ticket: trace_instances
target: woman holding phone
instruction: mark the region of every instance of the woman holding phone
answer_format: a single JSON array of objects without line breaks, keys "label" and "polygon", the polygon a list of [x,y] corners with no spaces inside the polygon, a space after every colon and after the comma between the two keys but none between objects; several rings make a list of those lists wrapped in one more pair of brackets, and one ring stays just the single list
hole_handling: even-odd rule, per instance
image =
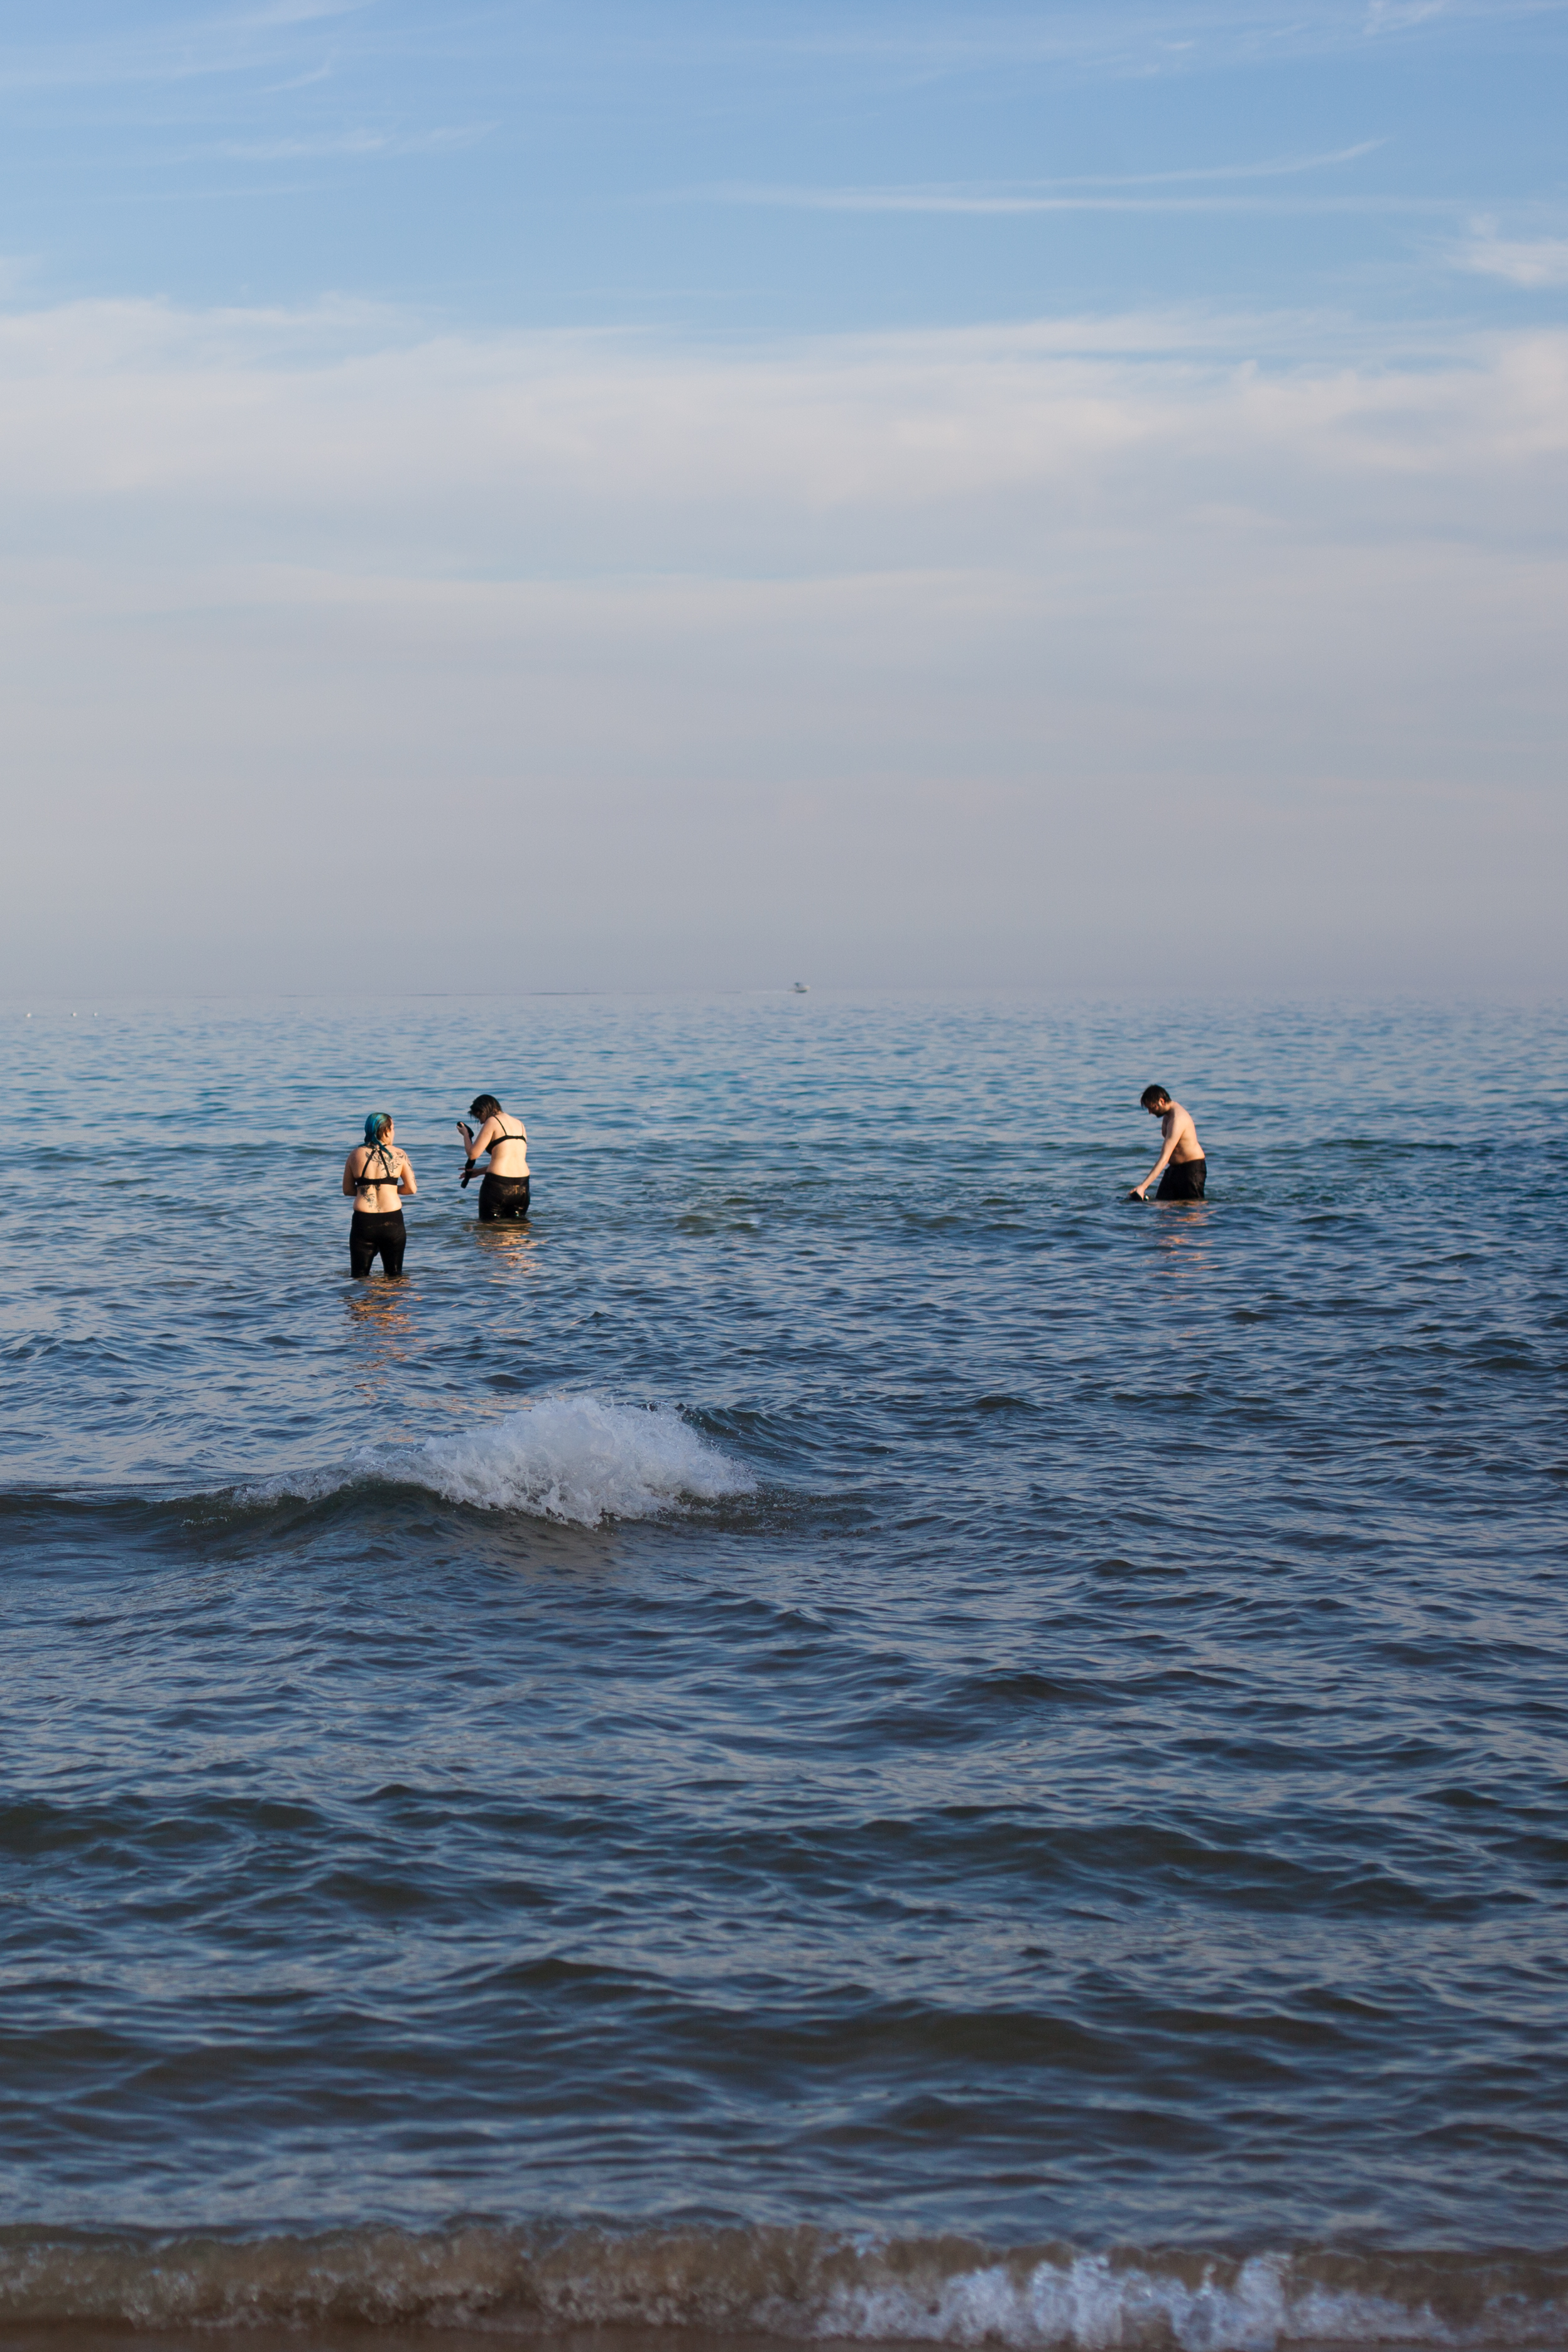
[{"label": "woman holding phone", "polygon": [[520,1118],[509,1118],[493,1094],[479,1094],[470,1104],[470,1117],[482,1122],[477,1133],[464,1121],[456,1122],[468,1156],[460,1181],[465,1188],[474,1175],[479,1156],[488,1150],[490,1161],[480,1186],[479,1222],[520,1221],[528,1216],[531,1187],[525,1125]]}]

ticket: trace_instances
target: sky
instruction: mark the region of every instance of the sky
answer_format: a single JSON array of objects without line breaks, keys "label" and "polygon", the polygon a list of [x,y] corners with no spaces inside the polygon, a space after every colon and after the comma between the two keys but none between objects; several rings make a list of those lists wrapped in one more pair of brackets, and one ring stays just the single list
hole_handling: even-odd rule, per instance
[{"label": "sky", "polygon": [[8,993],[780,986],[1023,986],[1122,995],[1563,992],[1568,726],[1568,0],[1095,0],[1095,5],[421,0],[58,0],[0,17],[0,682],[5,700],[0,989]]}]

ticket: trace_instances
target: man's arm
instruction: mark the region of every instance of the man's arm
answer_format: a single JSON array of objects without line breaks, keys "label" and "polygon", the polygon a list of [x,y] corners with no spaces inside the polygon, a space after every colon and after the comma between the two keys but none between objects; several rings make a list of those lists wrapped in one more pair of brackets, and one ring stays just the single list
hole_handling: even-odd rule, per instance
[{"label": "man's arm", "polygon": [[1185,1128],[1193,1123],[1184,1113],[1184,1118],[1173,1120],[1172,1132],[1166,1140],[1160,1159],[1142,1183],[1131,1191],[1129,1198],[1143,1199],[1149,1188],[1162,1174],[1170,1162],[1177,1141]]},{"label": "man's arm", "polygon": [[1171,1162],[1178,1143],[1185,1138],[1196,1144],[1195,1125],[1190,1114],[1177,1105],[1173,1117],[1172,1128],[1160,1158],[1152,1171],[1141,1186],[1133,1188],[1129,1197],[1143,1198],[1150,1188]]}]

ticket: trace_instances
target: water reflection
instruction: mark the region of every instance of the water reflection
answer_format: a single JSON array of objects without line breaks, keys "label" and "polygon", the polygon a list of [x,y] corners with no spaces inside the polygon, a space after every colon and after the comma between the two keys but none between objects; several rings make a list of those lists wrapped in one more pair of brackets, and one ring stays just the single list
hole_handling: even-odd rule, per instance
[{"label": "water reflection", "polygon": [[410,1294],[403,1282],[383,1279],[362,1283],[345,1300],[351,1337],[361,1345],[361,1385],[373,1388],[389,1373],[402,1369],[410,1360],[416,1333],[416,1318],[410,1310]]},{"label": "water reflection", "polygon": [[540,1271],[537,1258],[543,1243],[526,1220],[515,1222],[474,1223],[470,1228],[475,1245],[488,1262],[486,1270],[489,1279],[497,1283],[510,1282],[517,1276],[532,1276]]},{"label": "water reflection", "polygon": [[1172,1278],[1188,1280],[1200,1277],[1208,1273],[1213,1254],[1213,1240],[1206,1231],[1214,1213],[1210,1205],[1201,1202],[1166,1203],[1158,1233],[1158,1270]]}]

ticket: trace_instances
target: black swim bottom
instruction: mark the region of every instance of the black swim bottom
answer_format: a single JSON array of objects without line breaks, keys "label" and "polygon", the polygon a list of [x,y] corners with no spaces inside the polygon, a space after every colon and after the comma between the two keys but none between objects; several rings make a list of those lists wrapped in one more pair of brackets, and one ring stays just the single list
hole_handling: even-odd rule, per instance
[{"label": "black swim bottom", "polygon": [[1157,1200],[1202,1200],[1205,1196],[1206,1175],[1206,1160],[1200,1159],[1188,1162],[1170,1165],[1162,1179],[1156,1196]]},{"label": "black swim bottom", "polygon": [[531,1184],[530,1178],[509,1178],[487,1172],[482,1178],[478,1213],[479,1222],[514,1221],[525,1219],[529,1213]]},{"label": "black swim bottom", "polygon": [[353,1277],[368,1276],[376,1255],[380,1255],[385,1275],[392,1276],[401,1275],[407,1233],[402,1209],[387,1213],[370,1213],[356,1210],[352,1217],[350,1238],[351,1267]]}]

